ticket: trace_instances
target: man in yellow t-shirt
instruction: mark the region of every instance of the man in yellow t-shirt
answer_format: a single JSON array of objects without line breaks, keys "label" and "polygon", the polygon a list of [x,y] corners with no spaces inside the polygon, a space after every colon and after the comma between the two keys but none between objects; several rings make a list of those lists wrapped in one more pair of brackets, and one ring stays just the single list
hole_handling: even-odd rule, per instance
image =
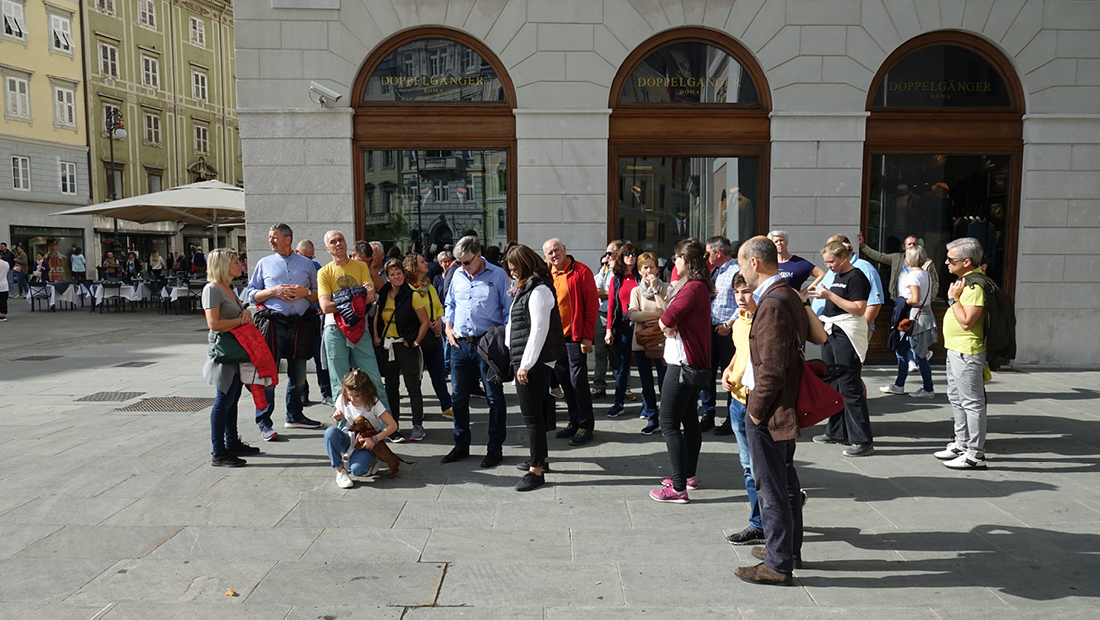
[{"label": "man in yellow t-shirt", "polygon": [[376,387],[380,399],[388,412],[389,405],[369,331],[353,346],[340,330],[335,321],[336,305],[333,300],[333,292],[361,285],[366,289],[367,303],[372,303],[376,296],[370,268],[366,263],[348,258],[346,241],[342,232],[333,230],[326,233],[324,239],[326,249],[332,257],[332,262],[321,268],[317,275],[319,303],[325,317],[322,336],[333,396],[339,395],[344,378],[351,369],[351,364],[365,372]]},{"label": "man in yellow t-shirt", "polygon": [[986,469],[984,446],[986,431],[987,406],[984,382],[988,374],[984,340],[984,293],[981,287],[966,281],[966,276],[976,272],[981,273],[980,266],[984,251],[978,239],[967,237],[948,242],[946,260],[949,272],[959,278],[948,289],[948,310],[944,316],[943,334],[947,357],[948,398],[952,408],[954,420],[954,439],[945,449],[935,453],[935,457],[945,461],[945,466],[954,469]]}]

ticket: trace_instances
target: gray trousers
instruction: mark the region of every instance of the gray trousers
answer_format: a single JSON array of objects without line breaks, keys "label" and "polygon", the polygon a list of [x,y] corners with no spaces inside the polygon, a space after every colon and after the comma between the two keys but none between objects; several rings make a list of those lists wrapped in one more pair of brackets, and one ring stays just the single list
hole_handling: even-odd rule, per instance
[{"label": "gray trousers", "polygon": [[986,364],[986,354],[967,355],[948,349],[946,369],[949,401],[953,411],[955,444],[966,449],[967,457],[974,458],[984,457],[984,449],[987,420],[987,405],[984,384],[984,368]]},{"label": "gray trousers", "polygon": [[595,356],[595,360],[592,386],[594,390],[605,390],[608,365],[611,354],[611,348],[605,343],[604,338],[607,326],[607,316],[606,312],[599,312],[598,324],[593,345]]}]

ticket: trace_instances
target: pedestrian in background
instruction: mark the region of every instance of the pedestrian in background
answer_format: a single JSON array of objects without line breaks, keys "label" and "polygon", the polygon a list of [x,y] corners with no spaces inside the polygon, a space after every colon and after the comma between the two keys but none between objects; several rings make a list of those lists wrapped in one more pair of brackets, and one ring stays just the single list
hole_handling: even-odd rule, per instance
[{"label": "pedestrian in background", "polygon": [[[663,343],[659,346],[648,348],[639,343],[638,336],[640,331],[650,326],[659,327],[657,323],[667,306],[666,296],[669,286],[659,279],[658,258],[654,253],[646,252],[637,259],[641,278],[637,286],[632,290],[629,308],[629,318],[634,324],[631,346],[642,389],[643,406],[641,415],[648,422],[641,432],[645,435],[650,435],[660,428],[657,401],[653,378],[653,368],[656,367],[657,385],[663,385],[666,369],[663,357]],[[651,351],[659,353],[651,356]]]},{"label": "pedestrian in background", "polygon": [[[597,334],[604,334],[608,326],[607,316],[609,300],[608,285],[612,278],[612,267],[623,244],[619,239],[608,244],[605,253],[600,259],[600,268],[594,272],[594,281],[600,302],[597,329]],[[612,347],[601,339],[594,342],[595,362],[592,381],[592,399],[598,399],[606,396],[606,382],[608,365],[612,356]]]},{"label": "pedestrian in background", "polygon": [[443,326],[443,309],[441,300],[435,288],[429,281],[429,265],[422,255],[411,253],[404,258],[406,279],[413,291],[420,299],[428,315],[429,329],[420,347],[424,365],[430,377],[433,388],[444,416],[453,418],[452,401],[447,382],[443,353],[445,348],[442,336]]},{"label": "pedestrian in background", "polygon": [[614,403],[607,413],[607,418],[615,418],[623,414],[632,358],[633,324],[629,318],[629,308],[632,291],[636,288],[640,279],[640,274],[637,267],[637,260],[640,253],[638,247],[631,243],[626,243],[620,249],[614,259],[611,271],[612,275],[608,288],[606,329],[602,336],[604,343],[611,348],[615,381]]},{"label": "pedestrian in background", "polygon": [[[430,331],[428,317],[423,298],[415,293],[406,281],[406,274],[403,261],[391,258],[385,265],[386,282],[378,293],[378,311],[375,317],[375,347],[382,346],[387,355],[380,360],[391,414],[400,425],[400,379],[403,378],[412,413],[412,429],[409,440],[420,441],[427,437],[423,426],[422,365],[421,344]],[[401,443],[406,439],[399,429],[390,436],[392,442]]]}]

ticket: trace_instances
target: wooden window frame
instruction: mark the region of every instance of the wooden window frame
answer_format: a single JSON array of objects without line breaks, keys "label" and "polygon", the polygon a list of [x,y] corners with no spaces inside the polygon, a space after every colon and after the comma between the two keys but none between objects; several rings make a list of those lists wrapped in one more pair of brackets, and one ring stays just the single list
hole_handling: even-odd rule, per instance
[{"label": "wooden window frame", "polygon": [[[497,150],[506,152],[508,183],[506,195],[509,239],[518,239],[517,178],[518,161],[514,110],[516,106],[515,88],[503,64],[491,50],[478,40],[460,31],[442,27],[425,27],[411,30],[395,35],[376,48],[364,63],[356,79],[351,95],[355,111],[353,119],[353,149],[354,221],[357,239],[366,238],[364,182],[364,150]],[[462,102],[415,102],[363,101],[368,80],[384,59],[405,44],[423,39],[448,39],[475,51],[495,72],[504,91],[506,101]]]},{"label": "wooden window frame", "polygon": [[[612,111],[609,121],[607,207],[607,243],[619,238],[619,166],[621,157],[758,157],[755,234],[765,234],[770,223],[770,114],[772,106],[770,87],[760,66],[748,51],[732,38],[709,29],[686,27],[669,30],[652,37],[638,46],[622,63],[610,89],[609,106]],[[737,61],[753,81],[759,100],[758,104],[701,103],[624,103],[620,101],[625,84],[640,63],[653,53],[674,43],[702,43],[721,49]]]}]

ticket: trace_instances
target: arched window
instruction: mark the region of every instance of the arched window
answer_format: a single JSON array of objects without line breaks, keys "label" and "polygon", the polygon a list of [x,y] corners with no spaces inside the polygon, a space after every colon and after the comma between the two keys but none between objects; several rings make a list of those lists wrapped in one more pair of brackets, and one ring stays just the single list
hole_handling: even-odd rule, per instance
[{"label": "arched window", "polygon": [[[917,237],[939,274],[939,289],[934,291],[933,306],[941,316],[952,277],[945,266],[946,243],[961,237],[976,237],[986,249],[987,272],[1012,296],[1015,279],[1022,151],[1023,92],[1015,72],[1000,52],[979,38],[964,33],[944,31],[922,35],[907,42],[888,57],[874,79],[867,99],[869,114],[865,144],[863,221],[869,247],[883,253],[901,252],[907,237]],[[889,282],[891,267],[881,266],[882,281]]]},{"label": "arched window", "polygon": [[703,240],[716,235],[728,236],[736,248],[739,242],[766,231],[770,92],[762,71],[744,48],[721,33],[699,28],[682,28],[661,33],[641,45],[625,60],[613,84],[609,104],[612,109],[609,132],[608,239],[627,239],[665,259],[671,256],[672,247],[684,237],[693,236]]},{"label": "arched window", "polygon": [[453,242],[451,230],[474,231],[486,245],[503,246],[516,235],[514,183],[507,179],[516,169],[514,88],[501,63],[482,43],[463,33],[445,28],[424,28],[395,35],[376,49],[363,65],[353,90],[355,146],[353,164],[357,191],[356,212],[357,237],[431,255]]}]

